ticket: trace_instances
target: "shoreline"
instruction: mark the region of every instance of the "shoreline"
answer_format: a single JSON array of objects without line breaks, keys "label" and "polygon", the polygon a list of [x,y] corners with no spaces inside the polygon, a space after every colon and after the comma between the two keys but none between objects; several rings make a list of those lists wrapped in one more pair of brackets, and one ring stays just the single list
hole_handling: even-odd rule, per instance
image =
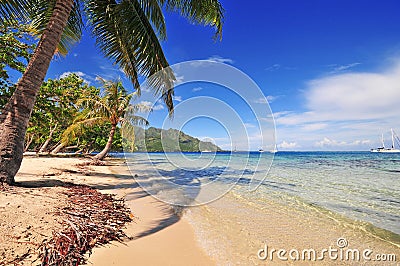
[{"label": "shoreline", "polygon": [[139,186],[130,187],[126,187],[127,184],[131,186],[133,179],[125,163],[123,165],[115,166],[107,166],[109,172],[118,178],[124,180],[128,178],[129,182],[122,182],[116,185],[114,189],[104,191],[110,193],[118,192],[117,196],[124,196],[126,200],[127,205],[138,219],[127,225],[125,232],[134,239],[123,244],[117,243],[113,243],[104,247],[94,249],[89,261],[95,265],[130,265],[133,263],[140,265],[215,265],[214,261],[206,255],[205,251],[200,247],[196,239],[193,227],[174,210],[171,206],[152,197]]},{"label": "shoreline", "polygon": [[[269,201],[268,206],[255,205],[241,200],[232,205],[231,198],[236,197],[229,193],[225,198],[202,208],[197,211],[192,211],[187,215],[196,229],[196,234],[202,236],[200,241],[209,255],[215,258],[219,258],[218,265],[223,265],[231,263],[237,263],[241,265],[260,265],[269,264],[280,265],[286,262],[278,259],[275,252],[274,259],[260,260],[257,255],[258,251],[268,244],[268,249],[277,251],[284,248],[288,253],[292,248],[300,251],[311,249],[316,251],[316,258],[321,254],[323,249],[335,248],[343,251],[355,249],[362,251],[369,249],[373,250],[373,254],[395,254],[396,261],[387,262],[383,265],[397,265],[400,254],[400,250],[398,244],[384,240],[358,227],[356,223],[349,223],[334,217],[330,217],[325,213],[307,206],[302,206],[301,209],[296,209],[291,206],[285,206],[275,201]],[[320,263],[324,265],[331,263],[346,265],[354,263],[369,263],[363,260],[362,255],[359,261],[332,260],[326,255]],[[285,261],[308,266],[311,260],[301,259]],[[345,240],[346,246],[342,249],[337,246],[339,239]],[[227,221],[220,225],[221,220]]]},{"label": "shoreline", "polygon": [[[28,156],[24,158],[20,171],[16,177],[16,181],[30,187],[21,193],[21,198],[29,198],[29,201],[20,201],[12,203],[12,208],[0,209],[3,215],[0,229],[7,230],[4,224],[8,224],[14,228],[15,236],[3,235],[0,239],[0,244],[15,241],[12,239],[21,239],[22,248],[12,250],[11,248],[4,250],[3,257],[12,257],[21,262],[35,265],[39,265],[36,256],[37,251],[30,245],[31,242],[35,244],[51,237],[53,232],[60,229],[61,218],[51,214],[69,203],[63,197],[64,184],[68,183],[91,186],[102,193],[115,194],[117,198],[125,198],[125,205],[129,207],[134,216],[133,222],[126,224],[124,231],[133,240],[127,240],[121,243],[114,241],[109,244],[91,250],[92,254],[88,259],[88,264],[99,265],[130,265],[134,262],[141,265],[168,265],[168,261],[174,265],[186,265],[191,264],[193,260],[198,261],[200,265],[213,265],[213,262],[197,244],[193,229],[184,219],[180,219],[167,204],[159,202],[143,192],[140,187],[132,185],[133,179],[129,172],[123,172],[124,166],[123,160],[117,159],[106,160],[107,166],[76,166],[89,160],[83,158],[38,157]],[[23,209],[21,215],[23,220],[14,226],[15,217],[6,214],[13,213],[15,209]],[[15,199],[7,193],[8,201],[3,200],[2,204],[7,204]],[[26,235],[30,230],[35,230],[39,234]],[[36,220],[35,224],[31,224],[32,217]],[[156,249],[157,256],[153,255]]]},{"label": "shoreline", "polygon": [[[25,203],[25,211],[32,212],[36,210],[37,199],[46,199],[48,211],[41,218],[52,219],[50,208],[56,207],[64,201],[58,195],[59,186],[67,182],[92,186],[101,192],[115,194],[118,199],[123,197],[134,216],[133,222],[126,224],[125,233],[134,238],[123,243],[114,242],[92,250],[92,254],[88,259],[88,264],[99,265],[129,265],[133,264],[144,265],[223,265],[236,263],[257,265],[267,263],[278,264],[282,261],[258,260],[257,252],[262,246],[266,240],[270,248],[296,248],[300,250],[306,248],[314,248],[318,250],[331,246],[335,247],[337,238],[345,237],[349,242],[349,248],[372,248],[377,252],[388,254],[395,253],[398,262],[400,257],[399,248],[358,229],[340,221],[335,221],[335,213],[332,218],[321,210],[301,205],[303,209],[296,210],[295,206],[277,201],[253,202],[232,193],[208,205],[192,208],[187,208],[182,212],[178,212],[167,204],[159,201],[146,193],[136,184],[123,159],[109,159],[106,166],[90,166],[80,167],[75,165],[88,160],[80,158],[26,157],[16,180],[39,185],[33,187],[22,196],[29,198]],[[53,228],[47,227],[39,233],[50,236]],[[19,226],[23,229],[30,226],[28,220],[22,220]],[[296,261],[301,265],[308,265],[303,261]],[[333,262],[326,259],[324,263]],[[3,237],[0,241],[8,241]]]}]

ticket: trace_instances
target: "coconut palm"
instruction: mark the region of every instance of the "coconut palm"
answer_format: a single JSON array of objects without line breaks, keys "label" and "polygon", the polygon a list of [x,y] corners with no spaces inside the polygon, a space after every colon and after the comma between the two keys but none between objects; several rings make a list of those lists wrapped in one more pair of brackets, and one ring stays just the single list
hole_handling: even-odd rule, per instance
[{"label": "coconut palm", "polygon": [[[168,66],[159,41],[166,38],[166,30],[163,9],[178,12],[192,22],[215,27],[217,36],[221,36],[222,30],[223,10],[218,0],[0,0],[0,21],[12,20],[31,21],[41,36],[39,43],[23,75],[16,85],[16,90],[0,114],[0,183],[12,184],[22,161],[23,145],[27,126],[36,96],[47,72],[51,59],[56,52],[65,53],[74,41],[80,40],[84,19],[96,40],[96,43],[105,56],[121,68],[130,79],[140,94],[138,76],[142,75],[148,77]],[[171,114],[173,109],[172,97],[174,76],[169,72],[165,75],[160,75],[160,79],[153,82],[153,88],[157,94],[161,95]]]},{"label": "coconut palm", "polygon": [[67,143],[70,139],[74,139],[78,135],[85,130],[85,127],[96,125],[102,125],[109,122],[111,126],[107,143],[103,150],[94,157],[94,159],[101,160],[107,155],[111,147],[118,124],[127,132],[130,131],[133,135],[134,130],[133,126],[143,124],[148,126],[148,122],[145,118],[135,115],[139,112],[147,112],[152,110],[148,106],[139,104],[131,105],[129,104],[133,97],[137,96],[137,92],[135,92],[128,94],[121,81],[109,81],[99,78],[103,85],[103,95],[91,95],[87,97],[83,97],[77,101],[77,106],[84,108],[77,116],[72,125],[67,128],[63,135],[62,143]]}]

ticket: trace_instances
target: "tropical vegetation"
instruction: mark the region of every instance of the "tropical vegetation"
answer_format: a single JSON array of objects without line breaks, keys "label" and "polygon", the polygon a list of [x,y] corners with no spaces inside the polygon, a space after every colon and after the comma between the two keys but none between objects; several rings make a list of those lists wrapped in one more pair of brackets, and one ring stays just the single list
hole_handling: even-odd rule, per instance
[{"label": "tropical vegetation", "polygon": [[0,24],[0,112],[8,101],[15,89],[15,85],[10,76],[10,69],[20,73],[24,72],[28,61],[34,49],[35,45],[32,41],[33,30],[29,25],[23,24],[18,24],[14,22]]},{"label": "tropical vegetation", "polygon": [[134,105],[130,104],[131,99],[136,96],[138,92],[135,92],[128,94],[127,90],[124,88],[121,81],[109,81],[99,78],[103,85],[103,95],[99,95],[89,94],[79,99],[76,104],[81,108],[81,110],[75,119],[72,125],[67,128],[63,134],[62,143],[68,143],[71,138],[76,138],[77,134],[82,134],[85,130],[86,127],[90,127],[96,125],[101,126],[107,123],[111,126],[109,133],[107,142],[103,150],[94,157],[95,159],[102,160],[107,154],[110,151],[118,125],[122,128],[124,132],[131,133],[126,135],[134,136],[134,125],[148,125],[148,121],[144,118],[136,114],[139,112],[146,112],[150,111],[149,106],[137,104]]},{"label": "tropical vegetation", "polygon": [[[121,68],[130,79],[140,94],[138,78],[139,74],[147,77],[167,67],[168,63],[164,55],[159,40],[166,39],[166,29],[163,9],[178,12],[192,22],[216,27],[216,36],[221,36],[222,31],[223,9],[218,0],[157,0],[153,1],[141,0],[25,0],[0,0],[0,21],[11,21],[30,22],[37,32],[41,36],[36,48],[23,75],[19,80],[11,97],[2,110],[0,116],[0,183],[13,184],[15,175],[19,169],[22,159],[24,147],[24,141],[31,113],[37,96],[53,56],[57,52],[66,53],[73,43],[81,38],[83,25],[87,24],[89,29],[96,40],[97,45],[106,57]],[[172,115],[173,107],[172,101],[174,76],[172,72],[166,72],[151,83],[156,94],[161,96]]]},{"label": "tropical vegetation", "polygon": [[70,124],[72,124],[76,116],[80,111],[77,102],[83,95],[99,95],[100,89],[93,86],[89,86],[84,80],[75,74],[70,75],[56,79],[49,79],[42,84],[29,122],[27,131],[24,151],[31,150],[39,152],[46,152],[51,150],[60,142],[62,134]]}]

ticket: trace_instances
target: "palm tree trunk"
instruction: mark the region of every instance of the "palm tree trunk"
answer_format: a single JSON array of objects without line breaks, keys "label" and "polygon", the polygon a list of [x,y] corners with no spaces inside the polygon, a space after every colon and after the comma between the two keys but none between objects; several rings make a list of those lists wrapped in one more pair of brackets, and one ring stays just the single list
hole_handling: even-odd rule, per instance
[{"label": "palm tree trunk", "polygon": [[23,158],[24,142],[27,126],[36,98],[38,92],[47,72],[51,60],[55,52],[68,19],[74,0],[57,0],[51,17],[41,38],[32,58],[30,60],[25,72],[16,85],[16,89],[9,101],[1,112],[0,117],[0,184],[13,184],[15,175],[19,169]]},{"label": "palm tree trunk", "polygon": [[65,144],[64,143],[60,143],[57,147],[52,150],[51,153],[53,155],[58,154],[56,153],[60,152],[61,149],[65,147]]},{"label": "palm tree trunk", "polygon": [[52,136],[57,127],[57,123],[50,131],[50,133],[44,144],[43,144],[38,153],[41,153],[45,151],[52,138]]},{"label": "palm tree trunk", "polygon": [[111,148],[113,140],[117,125],[112,125],[109,135],[109,138],[107,143],[103,150],[98,154],[95,157],[94,155],[94,159],[101,160],[103,160],[105,156],[106,156],[108,152]]},{"label": "palm tree trunk", "polygon": [[29,148],[29,147],[33,141],[34,137],[34,134],[30,135],[32,136],[28,136],[28,140],[25,146],[24,151],[25,152],[27,152]]}]

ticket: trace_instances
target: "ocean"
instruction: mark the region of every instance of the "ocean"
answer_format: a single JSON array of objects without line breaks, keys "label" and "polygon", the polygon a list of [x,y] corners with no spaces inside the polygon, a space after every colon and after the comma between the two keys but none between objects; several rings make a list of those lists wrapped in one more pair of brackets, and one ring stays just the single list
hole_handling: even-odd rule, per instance
[{"label": "ocean", "polygon": [[[282,212],[299,214],[306,219],[311,212],[326,216],[340,224],[350,225],[400,246],[400,154],[381,154],[366,152],[279,152],[275,154],[254,152],[248,153],[236,152],[234,153],[135,153],[126,155],[128,165],[137,176],[136,179],[142,187],[155,197],[175,205],[175,209],[189,220],[194,227],[200,243],[208,249],[208,253],[215,258],[223,254],[214,254],[223,247],[232,252],[247,249],[256,249],[267,231],[263,229],[271,212],[268,208],[274,206]],[[245,237],[247,243],[233,243]],[[232,221],[221,225],[221,220]],[[235,238],[231,235],[237,235],[242,238]],[[244,254],[235,254],[238,258]],[[241,235],[245,230],[246,236]],[[230,260],[226,258],[221,261]]]}]

